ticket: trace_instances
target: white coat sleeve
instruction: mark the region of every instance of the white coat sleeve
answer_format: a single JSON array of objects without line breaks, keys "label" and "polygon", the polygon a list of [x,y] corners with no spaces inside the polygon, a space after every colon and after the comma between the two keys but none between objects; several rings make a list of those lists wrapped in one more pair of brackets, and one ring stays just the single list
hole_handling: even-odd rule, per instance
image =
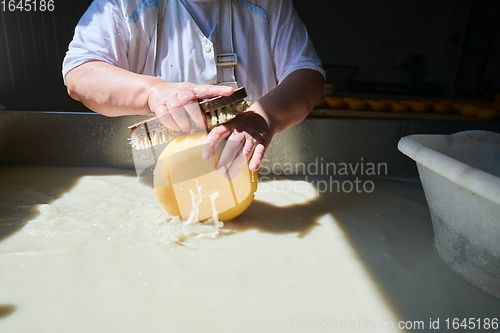
[{"label": "white coat sleeve", "polygon": [[103,61],[127,70],[129,66],[127,55],[129,36],[129,32],[122,13],[119,6],[113,1],[105,0],[96,0],[90,6],[80,20],[75,30],[74,36],[68,48],[68,50],[64,59],[62,72],[64,78],[69,71],[78,66],[87,62],[96,60]]},{"label": "white coat sleeve", "polygon": [[271,40],[271,45],[274,56],[274,65],[276,69],[276,76],[279,83],[291,73],[299,69],[311,69],[316,70],[325,76],[325,73],[320,60],[310,39],[305,26],[293,7],[291,0],[285,0],[281,1],[277,1],[270,18],[269,25]]}]

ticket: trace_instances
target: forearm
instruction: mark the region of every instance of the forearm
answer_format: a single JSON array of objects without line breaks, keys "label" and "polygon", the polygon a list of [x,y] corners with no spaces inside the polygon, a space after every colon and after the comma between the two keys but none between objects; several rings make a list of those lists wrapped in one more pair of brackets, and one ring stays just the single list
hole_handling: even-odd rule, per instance
[{"label": "forearm", "polygon": [[151,113],[148,103],[148,98],[150,90],[157,84],[165,82],[158,78],[151,76],[136,74],[101,61],[93,61],[81,65],[68,72],[66,76],[66,82],[69,95],[74,99],[81,102],[90,109],[107,116],[136,115],[146,115]]},{"label": "forearm", "polygon": [[302,69],[294,72],[289,75],[275,88],[251,106],[251,110],[261,115],[266,120],[274,134],[278,133],[302,121],[308,115],[323,92],[324,86],[324,78],[318,71],[310,69]]}]

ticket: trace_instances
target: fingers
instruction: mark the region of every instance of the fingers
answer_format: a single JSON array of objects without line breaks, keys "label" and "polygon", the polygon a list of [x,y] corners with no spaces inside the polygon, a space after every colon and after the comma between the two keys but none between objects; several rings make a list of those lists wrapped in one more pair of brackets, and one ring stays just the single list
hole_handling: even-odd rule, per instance
[{"label": "fingers", "polygon": [[215,153],[216,149],[216,145],[229,137],[231,133],[229,129],[225,126],[221,125],[216,127],[212,129],[208,135],[207,139],[207,143],[203,146],[202,151],[202,158],[207,159],[211,157]]},{"label": "fingers", "polygon": [[169,95],[165,96],[153,96],[153,105],[149,107],[156,115],[163,125],[172,130],[176,131],[185,132],[189,132],[191,127],[191,123],[183,105],[179,100],[176,95]]},{"label": "fingers", "polygon": [[[187,133],[189,133],[192,127],[189,117],[185,111],[184,107],[180,107],[174,110],[170,110],[168,113],[173,120],[175,121],[176,125],[180,128],[182,132]],[[164,117],[160,117],[160,122],[161,120]]]},{"label": "fingers", "polygon": [[217,159],[217,168],[226,168],[230,166],[239,156],[243,156],[244,160],[247,161],[242,154],[244,143],[235,140],[230,138],[230,140],[224,141],[217,141],[220,142],[224,142],[224,144],[219,146],[216,150],[217,154],[216,153]]},{"label": "fingers", "polygon": [[197,85],[189,83],[183,83],[173,84],[165,82],[154,87],[151,91],[148,101],[150,110],[157,115],[161,122],[167,127],[173,130],[188,133],[194,130],[206,129],[206,119],[199,106],[199,99],[231,95],[235,90],[231,87],[225,86],[203,85]]},{"label": "fingers", "polygon": [[216,166],[216,172],[221,175],[224,175],[227,179],[232,180],[240,171],[246,164],[247,160],[242,153],[243,145],[235,141],[230,140],[226,141],[218,141],[226,143],[220,147],[223,149],[218,149],[215,156],[218,156]]},{"label": "fingers", "polygon": [[176,121],[176,120],[173,119],[172,115],[168,110],[166,106],[167,105],[160,105],[156,111],[156,115],[163,125],[172,130],[180,132],[183,131],[179,126]]},{"label": "fingers", "polygon": [[249,164],[249,169],[252,171],[257,171],[260,167],[263,160],[266,147],[262,144],[258,144],[255,148],[253,152],[253,154]]},{"label": "fingers", "polygon": [[244,154],[245,146],[249,145],[250,141],[241,133],[231,133],[231,130],[227,126],[222,125],[215,128],[209,133],[207,143],[202,150],[202,158],[207,159],[215,155],[216,163],[216,172],[220,175],[224,175],[227,179],[232,180],[247,163],[248,158]]},{"label": "fingers", "polygon": [[190,125],[193,126],[199,129],[205,129],[206,127],[206,117],[201,110],[198,102],[194,102],[196,103],[191,103],[184,106],[184,109],[187,114],[192,121],[193,123]]},{"label": "fingers", "polygon": [[219,149],[216,150],[217,162],[216,169],[218,174],[225,175],[227,179],[232,180],[246,164],[250,171],[257,171],[260,166],[261,165],[265,150],[265,146],[248,137],[242,136],[230,136],[223,146],[222,151]]},{"label": "fingers", "polygon": [[[261,165],[266,147],[269,145],[273,135],[273,131],[268,123],[268,119],[253,111],[247,110],[228,123],[223,125],[216,126],[209,134],[207,143],[202,149],[202,158],[207,159],[216,154],[217,160],[217,166],[232,178],[247,162],[251,171],[256,171]],[[164,83],[163,87],[158,87],[152,90],[154,96],[148,100],[151,109],[160,119],[163,124],[172,129],[190,133],[194,129],[206,129],[205,122],[205,116],[200,109],[198,100],[219,96],[230,96],[234,91],[233,87],[208,85],[196,85],[187,83],[171,84]],[[225,140],[233,142],[229,145]]]},{"label": "fingers", "polygon": [[253,118],[239,116],[231,122],[216,127],[208,134],[208,142],[203,148],[202,153],[202,157],[206,159],[209,158],[215,154],[217,165],[216,167],[219,174],[225,174],[228,179],[231,179],[248,163],[249,170],[254,171],[258,170],[262,162],[266,148],[272,135],[263,133],[267,131],[262,127],[257,125],[257,121],[248,121]]},{"label": "fingers", "polygon": [[241,142],[238,146],[239,150],[234,156],[233,160],[227,171],[227,177],[231,177],[228,179],[233,179],[240,171],[244,166],[248,166],[248,161],[254,149],[254,141],[246,139],[242,145]]},{"label": "fingers", "polygon": [[201,111],[199,106],[198,99],[193,91],[187,90],[186,91],[182,91],[177,94],[178,101],[184,108],[186,112],[193,121],[195,126],[199,128],[205,128],[205,117]]},{"label": "fingers", "polygon": [[207,85],[197,85],[192,90],[197,99],[202,99],[215,97],[220,96],[227,96],[231,95],[234,91],[234,88],[233,88],[229,86]]}]

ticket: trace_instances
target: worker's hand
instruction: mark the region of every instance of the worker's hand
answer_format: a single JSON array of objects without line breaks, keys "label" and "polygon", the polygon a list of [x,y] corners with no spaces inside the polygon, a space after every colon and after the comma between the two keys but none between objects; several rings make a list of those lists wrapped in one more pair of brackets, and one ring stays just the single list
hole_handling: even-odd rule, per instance
[{"label": "worker's hand", "polygon": [[220,96],[229,96],[234,92],[234,88],[227,86],[205,85],[198,85],[186,82],[180,83],[159,82],[150,89],[148,97],[148,104],[149,108],[160,120],[165,126],[173,130],[188,133],[194,128],[205,129],[205,117],[202,113],[199,106],[198,101],[202,99],[210,98]]},{"label": "worker's hand", "polygon": [[269,145],[274,134],[266,120],[258,113],[251,111],[246,111],[239,115],[228,123],[217,126],[208,134],[208,144],[204,146],[202,153],[203,158],[207,159],[215,153],[218,161],[217,166],[218,172],[225,174],[228,179],[234,178],[244,165],[248,162],[250,171],[257,171],[262,162],[265,150]]}]

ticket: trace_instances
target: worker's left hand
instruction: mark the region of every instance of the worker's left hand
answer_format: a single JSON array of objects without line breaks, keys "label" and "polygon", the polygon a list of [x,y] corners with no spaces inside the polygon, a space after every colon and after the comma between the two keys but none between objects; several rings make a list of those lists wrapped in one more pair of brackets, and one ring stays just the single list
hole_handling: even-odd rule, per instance
[{"label": "worker's left hand", "polygon": [[269,145],[274,134],[267,121],[258,113],[251,111],[247,111],[242,113],[230,122],[218,126],[211,130],[208,136],[208,143],[203,150],[203,158],[207,159],[213,154],[217,152],[216,156],[218,157],[217,169],[224,174],[230,179],[234,178],[244,165],[248,162],[250,171],[257,171],[262,162],[265,150]]}]

